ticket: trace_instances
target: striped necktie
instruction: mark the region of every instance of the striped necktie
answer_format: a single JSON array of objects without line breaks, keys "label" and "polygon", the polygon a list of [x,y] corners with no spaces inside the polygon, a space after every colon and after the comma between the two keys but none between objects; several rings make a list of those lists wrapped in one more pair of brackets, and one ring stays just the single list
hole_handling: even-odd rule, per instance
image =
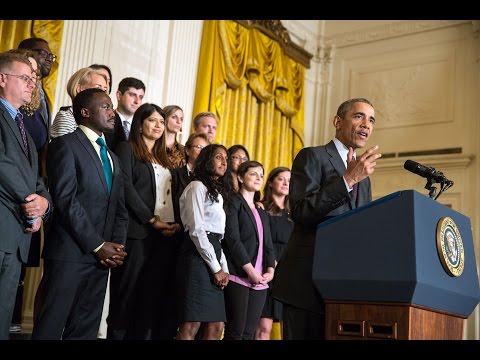
[{"label": "striped necktie", "polygon": [[125,136],[125,139],[128,141],[129,136],[128,121],[126,120],[124,120],[123,123],[122,123]]},{"label": "striped necktie", "polygon": [[27,158],[29,157],[28,152],[29,151],[28,146],[26,131],[23,120],[23,117],[21,113],[19,112],[18,111],[15,117],[15,120],[20,131],[21,136],[23,144],[23,150]]}]

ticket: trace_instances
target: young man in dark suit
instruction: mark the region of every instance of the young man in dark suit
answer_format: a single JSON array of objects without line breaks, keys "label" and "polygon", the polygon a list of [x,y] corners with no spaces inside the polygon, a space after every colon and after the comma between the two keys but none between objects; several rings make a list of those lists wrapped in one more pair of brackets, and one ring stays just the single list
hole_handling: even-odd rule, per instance
[{"label": "young man in dark suit", "polygon": [[291,216],[295,224],[284,255],[277,268],[273,296],[284,303],[284,339],[297,340],[325,339],[325,319],[323,299],[313,283],[312,272],[316,231],[317,225],[328,218],[339,215],[372,201],[370,180],[368,176],[372,174],[377,160],[382,155],[375,152],[379,146],[370,147],[364,154],[355,157],[355,151],[364,147],[373,130],[375,122],[373,105],[366,99],[357,98],[345,101],[339,107],[333,121],[336,131],[335,139],[323,146],[305,148],[300,151],[293,162],[290,186],[290,198]]},{"label": "young man in dark suit", "polygon": [[145,84],[140,80],[132,77],[128,77],[121,80],[116,93],[117,101],[117,107],[115,113],[115,125],[113,131],[104,133],[107,146],[114,151],[119,142],[128,141],[128,138],[134,113],[142,104],[146,89]]},{"label": "young man in dark suit", "polygon": [[22,56],[10,53],[1,53],[0,58],[0,210],[0,217],[2,221],[2,232],[0,240],[0,340],[6,340],[9,336],[9,329],[12,317],[22,264],[27,262],[32,233],[36,233],[41,228],[42,218],[51,206],[51,198],[47,191],[42,178],[38,174],[38,160],[34,142],[25,129],[22,114],[18,111],[21,106],[31,101],[32,92],[37,83],[33,78],[34,74],[30,62]]},{"label": "young man in dark suit", "polygon": [[125,256],[124,247],[128,222],[128,214],[125,207],[122,171],[119,160],[113,152],[107,151],[102,132],[113,128],[115,116],[112,103],[108,95],[101,89],[88,89],[78,93],[73,102],[73,112],[79,126],[74,132],[54,139],[49,145],[47,169],[53,202],[57,208],[43,249],[44,273],[41,281],[40,306],[33,330],[32,339],[96,339],[100,323],[108,276],[108,268],[122,265]]}]

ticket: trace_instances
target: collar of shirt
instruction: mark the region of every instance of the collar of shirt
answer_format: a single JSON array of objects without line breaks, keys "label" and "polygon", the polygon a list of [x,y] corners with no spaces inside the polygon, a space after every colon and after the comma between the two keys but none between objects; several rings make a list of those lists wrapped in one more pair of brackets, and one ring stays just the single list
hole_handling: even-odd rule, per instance
[{"label": "collar of shirt", "polygon": [[[336,138],[333,139],[333,140],[338,152],[344,163],[346,166],[347,162],[348,148],[339,140]],[[356,157],[356,153],[354,151],[353,156]]]},{"label": "collar of shirt", "polygon": [[[99,136],[91,129],[84,125],[79,125],[78,128],[80,128],[85,134],[92,144],[92,145],[100,158],[100,146],[96,142]],[[113,163],[112,159],[110,155],[107,150],[107,155],[109,159],[113,171]],[[103,133],[100,137],[104,138],[105,141],[105,139]]]},{"label": "collar of shirt", "polygon": [[119,116],[122,123],[122,125],[124,121],[127,121],[130,128],[131,124],[132,121],[133,117],[134,116],[127,118],[121,113],[117,111],[116,110],[116,114],[118,114],[118,116]]},{"label": "collar of shirt", "polygon": [[[99,136],[98,134],[97,134],[91,129],[84,125],[79,125],[78,127],[82,130],[90,141],[97,151],[98,153],[100,149],[100,147],[96,142]],[[104,138],[104,135],[100,136]]]},{"label": "collar of shirt", "polygon": [[2,98],[0,98],[0,102],[4,105],[7,110],[12,117],[13,120],[15,120],[16,115],[18,111],[18,109],[16,109],[6,100]]},{"label": "collar of shirt", "polygon": [[189,165],[187,162],[186,166],[187,170],[187,174],[188,176],[192,176],[193,174],[193,170],[191,170]]}]

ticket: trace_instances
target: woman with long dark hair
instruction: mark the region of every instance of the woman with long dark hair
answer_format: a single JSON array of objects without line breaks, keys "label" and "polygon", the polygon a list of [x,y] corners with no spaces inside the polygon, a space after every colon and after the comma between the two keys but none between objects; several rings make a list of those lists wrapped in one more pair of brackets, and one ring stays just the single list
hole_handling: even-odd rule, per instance
[{"label": "woman with long dark hair", "polygon": [[194,176],[194,180],[187,185],[179,200],[181,219],[187,235],[184,240],[178,264],[179,291],[178,314],[180,324],[176,338],[180,340],[193,340],[199,329],[201,324],[205,323],[202,334],[202,340],[220,340],[226,318],[223,288],[227,285],[229,272],[225,256],[222,250],[221,243],[225,229],[225,212],[223,208],[223,187],[221,178],[225,173],[227,166],[227,150],[223,145],[211,144],[202,149],[196,161]]},{"label": "woman with long dark hair", "polygon": [[[146,103],[138,108],[133,117],[129,140],[118,144],[115,151],[120,158],[124,177],[125,201],[129,216],[129,224],[126,245],[128,256],[123,266],[112,269],[110,288],[110,308],[107,320],[108,326],[107,339],[139,339],[174,338],[176,329],[176,320],[174,316],[168,315],[173,313],[175,289],[174,291],[176,244],[172,235],[181,228],[175,223],[171,192],[171,174],[167,167],[168,161],[164,148],[164,138],[165,123],[162,109],[158,105]],[[164,315],[158,311],[166,311]]]}]

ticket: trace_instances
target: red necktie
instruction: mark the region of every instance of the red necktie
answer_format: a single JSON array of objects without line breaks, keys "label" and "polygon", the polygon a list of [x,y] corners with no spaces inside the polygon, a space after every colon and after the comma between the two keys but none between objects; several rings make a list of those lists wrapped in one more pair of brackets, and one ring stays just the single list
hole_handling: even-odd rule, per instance
[{"label": "red necktie", "polygon": [[23,117],[21,113],[19,112],[17,112],[15,119],[16,122],[19,128],[21,134],[22,140],[24,146],[23,147],[24,152],[28,159],[28,145],[26,131],[23,120]]}]

